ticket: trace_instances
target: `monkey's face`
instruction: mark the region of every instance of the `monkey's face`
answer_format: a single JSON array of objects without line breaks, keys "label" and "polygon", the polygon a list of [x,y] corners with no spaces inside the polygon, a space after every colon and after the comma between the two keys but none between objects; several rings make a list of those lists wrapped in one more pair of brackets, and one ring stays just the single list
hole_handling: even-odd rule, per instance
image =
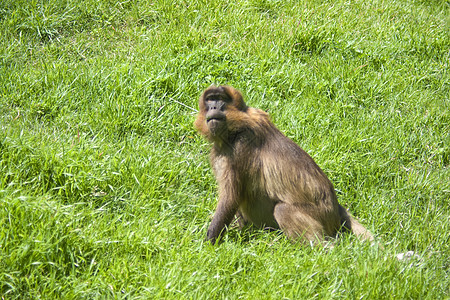
[{"label": "monkey's face", "polygon": [[225,111],[228,100],[223,95],[213,94],[206,97],[205,102],[205,106],[206,112],[205,117],[207,124],[208,129],[213,136],[219,135],[226,130],[226,116]]},{"label": "monkey's face", "polygon": [[239,126],[239,120],[247,108],[239,91],[231,87],[225,86],[221,86],[217,87],[213,86],[204,91],[199,100],[199,114],[194,124],[197,129],[206,137],[213,140],[225,140],[231,131],[236,131]]}]

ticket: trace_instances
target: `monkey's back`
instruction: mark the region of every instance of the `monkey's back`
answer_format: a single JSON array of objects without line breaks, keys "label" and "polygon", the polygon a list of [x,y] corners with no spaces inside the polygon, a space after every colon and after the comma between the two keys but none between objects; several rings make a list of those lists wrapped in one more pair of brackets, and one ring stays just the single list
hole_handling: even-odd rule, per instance
[{"label": "monkey's back", "polygon": [[241,213],[257,226],[261,225],[274,227],[275,220],[273,213],[275,206],[280,203],[284,203],[300,209],[313,218],[320,221],[323,225],[324,235],[334,235],[341,225],[341,217],[339,211],[339,206],[333,185],[322,170],[306,152],[283,134],[270,122],[270,127],[266,129],[265,138],[257,149],[249,154],[245,166],[247,170],[238,171],[244,176],[240,179],[245,183],[246,191],[241,207]]}]

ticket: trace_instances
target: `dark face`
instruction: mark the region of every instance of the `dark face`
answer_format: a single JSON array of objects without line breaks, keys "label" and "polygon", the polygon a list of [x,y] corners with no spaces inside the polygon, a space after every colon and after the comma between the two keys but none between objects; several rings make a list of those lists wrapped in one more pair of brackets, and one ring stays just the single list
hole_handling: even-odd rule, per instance
[{"label": "dark face", "polygon": [[226,129],[226,116],[225,112],[227,104],[231,103],[231,99],[219,88],[210,91],[204,97],[206,113],[205,116],[208,128],[212,135],[219,135],[224,133]]}]

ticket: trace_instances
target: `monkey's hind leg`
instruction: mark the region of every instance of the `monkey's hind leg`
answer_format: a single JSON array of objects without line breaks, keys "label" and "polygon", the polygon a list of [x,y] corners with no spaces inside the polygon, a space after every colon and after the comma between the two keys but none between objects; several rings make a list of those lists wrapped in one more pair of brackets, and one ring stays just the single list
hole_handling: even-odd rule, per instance
[{"label": "monkey's hind leg", "polygon": [[318,242],[322,243],[324,240],[324,228],[320,223],[297,207],[284,203],[278,203],[274,209],[274,216],[281,229],[291,240],[296,241],[312,242],[314,243]]}]

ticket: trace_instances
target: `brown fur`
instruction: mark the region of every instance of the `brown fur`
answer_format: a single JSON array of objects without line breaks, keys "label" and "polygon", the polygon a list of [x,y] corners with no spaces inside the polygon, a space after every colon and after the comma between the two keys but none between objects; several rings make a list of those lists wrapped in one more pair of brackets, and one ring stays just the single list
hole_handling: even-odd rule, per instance
[{"label": "brown fur", "polygon": [[[214,144],[209,158],[218,183],[219,197],[217,208],[207,233],[207,239],[214,243],[236,215],[240,218],[239,223],[242,227],[247,222],[261,228],[269,227],[282,230],[292,240],[322,241],[327,237],[335,237],[340,229],[349,230],[367,240],[373,240],[372,235],[339,204],[332,184],[324,173],[307,153],[280,132],[270,120],[268,114],[258,109],[246,107],[240,92],[228,86],[206,88],[199,101],[199,113],[194,124],[198,131]],[[217,117],[218,121],[208,122],[208,120]]]}]

